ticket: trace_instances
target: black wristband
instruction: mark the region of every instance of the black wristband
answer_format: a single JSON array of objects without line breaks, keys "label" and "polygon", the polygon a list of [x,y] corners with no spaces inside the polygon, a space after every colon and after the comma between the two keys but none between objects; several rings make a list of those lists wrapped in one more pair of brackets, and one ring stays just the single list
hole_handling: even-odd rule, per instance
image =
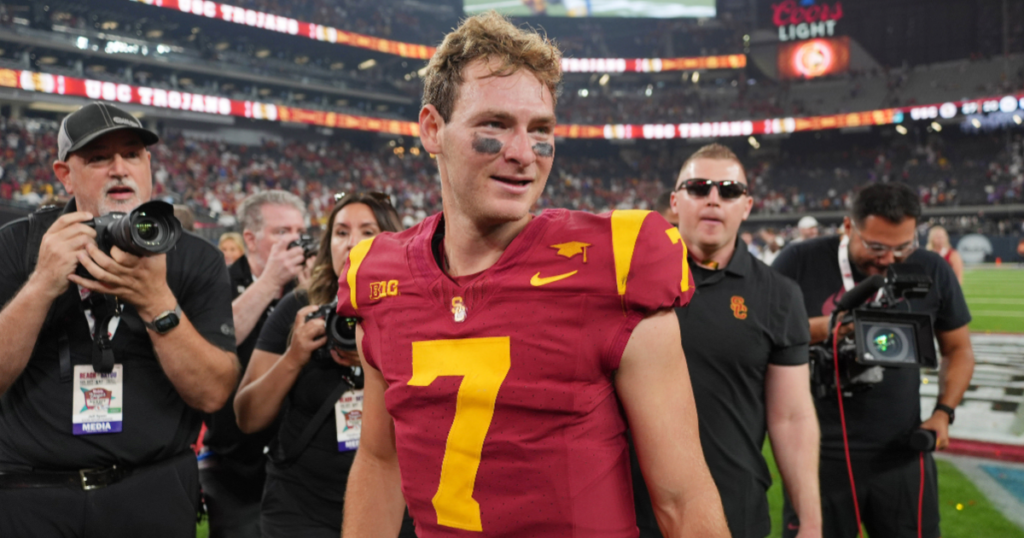
[{"label": "black wristband", "polygon": [[935,411],[942,411],[946,413],[949,417],[949,424],[952,425],[955,419],[955,409],[949,406],[939,403],[937,403],[935,407]]}]

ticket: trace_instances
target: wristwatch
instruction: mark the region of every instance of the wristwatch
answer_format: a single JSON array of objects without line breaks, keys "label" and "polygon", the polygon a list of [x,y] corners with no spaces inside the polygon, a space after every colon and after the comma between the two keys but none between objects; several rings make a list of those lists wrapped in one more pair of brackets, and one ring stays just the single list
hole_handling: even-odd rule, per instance
[{"label": "wristwatch", "polygon": [[165,334],[174,328],[179,325],[182,312],[180,305],[176,305],[174,309],[163,312],[156,316],[152,322],[148,322],[144,321],[145,326],[149,329],[161,335]]},{"label": "wristwatch", "polygon": [[955,409],[949,406],[939,403],[937,403],[935,407],[935,411],[942,411],[946,413],[949,417],[949,424],[952,425],[955,419]]}]

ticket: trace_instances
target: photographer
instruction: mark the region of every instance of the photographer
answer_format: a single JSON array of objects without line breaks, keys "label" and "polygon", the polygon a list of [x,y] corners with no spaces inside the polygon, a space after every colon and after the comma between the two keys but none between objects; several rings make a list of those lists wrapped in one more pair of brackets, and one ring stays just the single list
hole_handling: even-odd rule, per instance
[{"label": "photographer", "polygon": [[[830,334],[829,320],[838,300],[858,282],[874,275],[885,275],[891,264],[904,263],[920,266],[933,283],[925,296],[898,302],[889,310],[930,314],[942,356],[938,404],[928,420],[921,424],[920,393],[921,376],[917,368],[885,368],[881,381],[851,392],[843,401],[852,472],[856,485],[860,517],[871,536],[916,537],[939,537],[938,498],[935,467],[931,455],[910,449],[908,438],[918,428],[934,431],[938,450],[949,446],[948,427],[973,374],[974,360],[967,325],[971,318],[960,287],[949,265],[937,254],[917,248],[916,227],[922,210],[916,192],[904,184],[892,183],[866,186],[856,197],[851,216],[844,220],[845,235],[813,239],[797,243],[783,250],[772,268],[795,280],[803,290],[805,307],[810,318],[811,344],[826,342]],[[821,428],[820,482],[825,537],[851,537],[857,535],[857,519],[844,449],[842,421],[837,394],[815,399]],[[793,536],[800,524],[788,504],[785,511],[784,536]],[[841,327],[841,337],[853,330],[849,325]]]},{"label": "photographer", "polygon": [[[130,212],[150,198],[152,186],[149,146],[159,140],[128,113],[108,104],[91,103],[68,115],[61,124],[54,173],[73,199],[61,210],[42,211],[2,228],[0,236],[0,367],[0,536],[88,535],[194,537],[199,495],[196,460],[189,446],[196,441],[203,415],[224,405],[240,374],[234,351],[228,282],[221,255],[211,244],[179,230],[169,211],[164,220],[120,220],[111,212]],[[150,239],[177,238],[177,244],[165,255],[135,256],[124,249],[135,251],[142,233]],[[134,235],[110,237],[126,228]],[[96,243],[113,245],[104,251]]]},{"label": "photographer", "polygon": [[[301,246],[291,246],[306,230],[306,214],[304,202],[294,194],[280,190],[269,190],[249,196],[240,203],[237,214],[243,230],[242,238],[248,251],[228,268],[233,296],[232,306],[238,355],[243,370],[247,367],[263,325],[281,297],[295,286],[302,273],[307,254]],[[259,538],[259,511],[261,495],[266,477],[264,450],[274,434],[273,428],[255,435],[244,435],[237,427],[232,398],[223,408],[206,419],[208,429],[204,439],[205,450],[201,456],[200,477],[208,510],[211,538]]]},{"label": "photographer", "polygon": [[[354,350],[324,349],[327,339],[323,318],[306,319],[312,313],[336,300],[339,273],[351,249],[360,241],[384,231],[400,231],[399,217],[383,193],[345,195],[336,204],[329,217],[316,259],[309,288],[293,291],[283,297],[263,328],[239,388],[234,405],[239,427],[243,432],[252,433],[269,428],[282,410],[286,409],[267,466],[267,479],[262,501],[261,528],[265,537],[308,536],[337,537],[340,533],[346,482],[358,441],[339,434],[336,423],[345,424],[347,416],[335,417],[344,410],[336,404],[343,395],[361,401],[362,378],[358,371],[358,358]],[[407,519],[404,536],[413,536],[411,522]]]}]

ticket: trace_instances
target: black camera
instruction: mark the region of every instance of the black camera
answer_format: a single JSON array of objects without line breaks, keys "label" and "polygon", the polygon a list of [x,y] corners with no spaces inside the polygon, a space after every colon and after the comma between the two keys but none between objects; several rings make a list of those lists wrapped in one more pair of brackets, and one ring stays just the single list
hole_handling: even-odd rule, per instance
[{"label": "black camera", "polygon": [[317,255],[319,248],[318,242],[308,234],[301,234],[298,239],[295,240],[288,244],[287,249],[298,247],[302,248],[305,260]]},{"label": "black camera", "polygon": [[[819,398],[835,394],[837,390],[848,396],[866,389],[883,380],[885,368],[936,368],[938,364],[931,316],[927,314],[890,310],[894,306],[911,298],[926,296],[931,287],[931,278],[924,274],[922,267],[912,264],[892,264],[884,277],[878,275],[868,278],[846,293],[838,302],[830,320],[829,327],[834,329],[839,311],[850,311],[840,323],[854,322],[854,332],[835,343],[832,335],[821,345],[811,346],[810,361],[813,393]],[[866,305],[861,304],[872,297],[876,298]],[[837,384],[836,367],[840,370]],[[834,346],[838,355],[833,354]]]},{"label": "black camera", "polygon": [[174,215],[173,206],[161,201],[151,201],[140,205],[129,213],[112,212],[84,223],[97,231],[96,241],[98,246],[103,252],[109,254],[113,245],[124,251],[137,256],[149,256],[167,253],[173,248],[182,235],[181,224]]},{"label": "black camera", "polygon": [[332,303],[320,306],[306,317],[306,321],[318,318],[325,320],[327,341],[324,346],[314,351],[311,360],[316,361],[324,361],[335,364],[329,353],[332,348],[344,351],[356,351],[355,327],[357,319],[340,316],[337,312],[338,303],[336,298]]}]

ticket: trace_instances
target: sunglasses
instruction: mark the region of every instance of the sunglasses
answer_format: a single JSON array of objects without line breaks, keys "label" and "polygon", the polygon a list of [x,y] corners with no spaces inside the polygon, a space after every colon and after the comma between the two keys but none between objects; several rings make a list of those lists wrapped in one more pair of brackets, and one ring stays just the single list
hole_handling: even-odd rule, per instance
[{"label": "sunglasses", "polygon": [[726,200],[731,200],[736,199],[748,193],[747,185],[741,182],[729,180],[717,181],[702,179],[692,179],[686,181],[679,186],[676,191],[685,189],[690,196],[701,198],[705,197],[709,195],[712,187],[717,187],[719,197]]},{"label": "sunglasses", "polygon": [[336,205],[348,197],[369,197],[381,204],[385,204],[392,207],[391,197],[387,193],[376,191],[368,191],[366,192],[358,192],[348,193],[342,192],[334,194],[334,201]]}]

